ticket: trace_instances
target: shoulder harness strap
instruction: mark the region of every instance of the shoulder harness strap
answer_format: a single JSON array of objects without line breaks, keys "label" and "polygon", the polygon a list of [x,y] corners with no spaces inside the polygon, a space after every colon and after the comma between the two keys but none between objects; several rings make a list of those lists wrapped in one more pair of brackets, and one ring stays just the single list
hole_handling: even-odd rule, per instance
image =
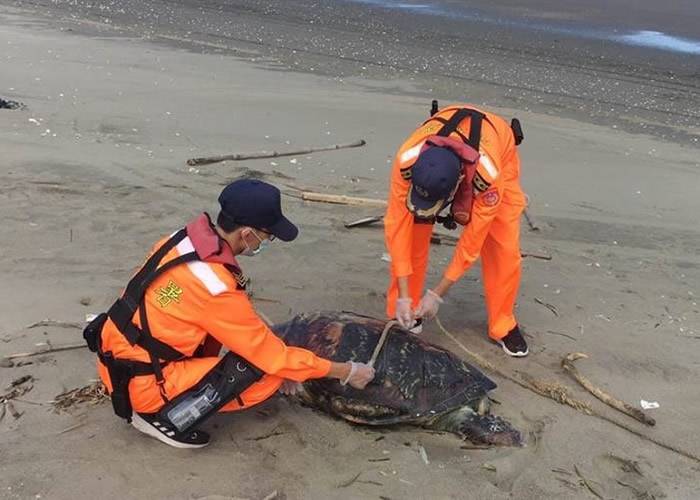
[{"label": "shoulder harness strap", "polygon": [[[155,338],[151,334],[146,311],[145,294],[149,286],[160,276],[167,271],[183,263],[200,260],[196,252],[187,253],[169,261],[158,268],[158,266],[167,253],[187,236],[186,230],[182,229],[165,242],[147,261],[128,284],[124,293],[113,305],[107,314],[131,345],[138,345],[148,352],[154,372],[159,383],[163,381],[161,364],[159,360],[172,361],[183,358],[183,354],[169,345]],[[131,320],[138,309],[141,327],[137,327]]]}]

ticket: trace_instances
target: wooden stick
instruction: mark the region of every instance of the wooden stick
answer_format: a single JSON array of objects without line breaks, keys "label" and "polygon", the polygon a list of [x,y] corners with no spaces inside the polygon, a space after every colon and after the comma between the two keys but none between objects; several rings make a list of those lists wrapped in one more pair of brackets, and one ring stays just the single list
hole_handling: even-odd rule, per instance
[{"label": "wooden stick", "polygon": [[543,260],[549,261],[552,260],[552,256],[548,255],[531,253],[526,252],[522,252],[520,257],[526,258],[528,257]]},{"label": "wooden stick", "polygon": [[479,355],[471,351],[452,334],[443,327],[440,320],[436,317],[438,327],[480,366],[484,369],[500,376],[520,386],[537,394],[573,408],[585,414],[597,417],[633,434],[642,439],[653,443],[663,448],[700,463],[700,456],[671,444],[666,443],[661,440],[645,434],[640,431],[630,427],[626,423],[620,422],[613,418],[596,412],[587,403],[571,398],[568,394],[568,387],[558,385],[555,391],[549,384],[544,384],[532,379],[526,381],[502,371]]},{"label": "wooden stick", "polygon": [[576,464],[574,464],[574,469],[577,475],[582,482],[590,492],[600,499],[603,500],[603,496],[593,488],[592,482],[585,478],[578,468]]},{"label": "wooden stick", "polygon": [[370,225],[382,221],[382,216],[369,216],[371,217],[366,217],[350,222],[344,224],[344,227],[349,229],[359,227]]},{"label": "wooden stick", "polygon": [[557,311],[556,307],[551,304],[547,303],[536,297],[535,296],[534,301],[539,304],[542,305],[551,311],[554,315],[558,317],[559,315],[558,311]]},{"label": "wooden stick", "polygon": [[58,346],[43,350],[30,352],[13,354],[6,357],[5,359],[12,360],[12,359],[23,358],[46,354],[50,353],[83,348],[87,347],[87,343],[83,342],[76,344],[70,344],[62,346]]},{"label": "wooden stick", "polygon": [[50,327],[52,326],[66,328],[73,328],[82,329],[84,326],[84,324],[73,322],[67,322],[56,320],[50,319],[47,319],[31,324],[24,328],[29,329],[40,327]]},{"label": "wooden stick", "polygon": [[360,205],[380,207],[386,207],[388,203],[384,200],[365,198],[342,195],[338,195],[306,191],[301,193],[302,199],[306,201],[322,202],[334,204],[351,205]]},{"label": "wooden stick", "polygon": [[651,426],[655,426],[655,419],[648,416],[638,409],[606,393],[595,385],[580,373],[574,365],[574,361],[584,358],[589,358],[585,353],[570,353],[562,359],[562,367],[583,387],[589,392],[601,401],[615,409],[647,425]]},{"label": "wooden stick", "polygon": [[273,158],[306,154],[317,152],[328,151],[350,148],[360,147],[366,144],[366,140],[359,140],[350,143],[330,145],[329,146],[313,147],[292,151],[273,151],[269,152],[265,151],[257,152],[233,154],[218,156],[194,158],[187,160],[187,164],[191,166],[210,164],[225,161],[237,161],[251,159]]},{"label": "wooden stick", "polygon": [[523,211],[523,215],[525,218],[528,225],[532,231],[538,231],[540,230],[539,226],[536,225],[530,215],[527,208],[526,207]]}]

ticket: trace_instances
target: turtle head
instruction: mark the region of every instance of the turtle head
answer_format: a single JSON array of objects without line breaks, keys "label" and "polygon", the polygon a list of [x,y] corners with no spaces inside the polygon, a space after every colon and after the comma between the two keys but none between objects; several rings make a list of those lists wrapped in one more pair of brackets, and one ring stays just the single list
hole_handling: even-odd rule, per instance
[{"label": "turtle head", "polygon": [[459,426],[459,434],[465,438],[476,444],[482,444],[494,446],[499,446],[518,447],[523,445],[523,441],[521,433],[508,422],[500,417],[491,414],[481,416],[475,413],[463,419]]},{"label": "turtle head", "polygon": [[489,414],[481,415],[468,406],[464,406],[441,415],[429,423],[429,427],[454,433],[477,445],[518,447],[523,445],[522,434],[508,422],[500,417]]}]

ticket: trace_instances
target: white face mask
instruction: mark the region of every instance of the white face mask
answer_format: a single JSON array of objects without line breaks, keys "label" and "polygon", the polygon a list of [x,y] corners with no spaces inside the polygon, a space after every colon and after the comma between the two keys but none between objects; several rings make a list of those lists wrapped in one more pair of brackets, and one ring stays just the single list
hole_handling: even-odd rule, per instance
[{"label": "white face mask", "polygon": [[259,237],[255,231],[251,229],[250,233],[251,232],[259,242],[259,245],[254,249],[250,248],[244,236],[243,240],[246,247],[246,250],[242,252],[242,255],[249,256],[254,256],[259,254],[263,249],[267,247],[268,243],[268,240],[264,240]]}]

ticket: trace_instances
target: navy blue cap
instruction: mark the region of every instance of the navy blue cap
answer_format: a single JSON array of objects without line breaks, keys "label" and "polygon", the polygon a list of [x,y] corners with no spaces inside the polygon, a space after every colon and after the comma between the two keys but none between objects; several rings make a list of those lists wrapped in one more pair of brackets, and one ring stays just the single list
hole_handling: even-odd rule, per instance
[{"label": "navy blue cap", "polygon": [[458,182],[462,169],[460,158],[453,152],[446,148],[433,146],[422,152],[413,166],[411,175],[412,187],[410,195],[410,202],[416,210],[430,210],[443,203],[448,199]]},{"label": "navy blue cap", "polygon": [[283,241],[292,241],[298,236],[298,228],[282,214],[281,203],[281,194],[278,188],[265,182],[252,179],[239,179],[226,186],[221,193],[218,199],[221,206],[221,212],[225,218],[239,225],[248,226],[268,232]]}]

